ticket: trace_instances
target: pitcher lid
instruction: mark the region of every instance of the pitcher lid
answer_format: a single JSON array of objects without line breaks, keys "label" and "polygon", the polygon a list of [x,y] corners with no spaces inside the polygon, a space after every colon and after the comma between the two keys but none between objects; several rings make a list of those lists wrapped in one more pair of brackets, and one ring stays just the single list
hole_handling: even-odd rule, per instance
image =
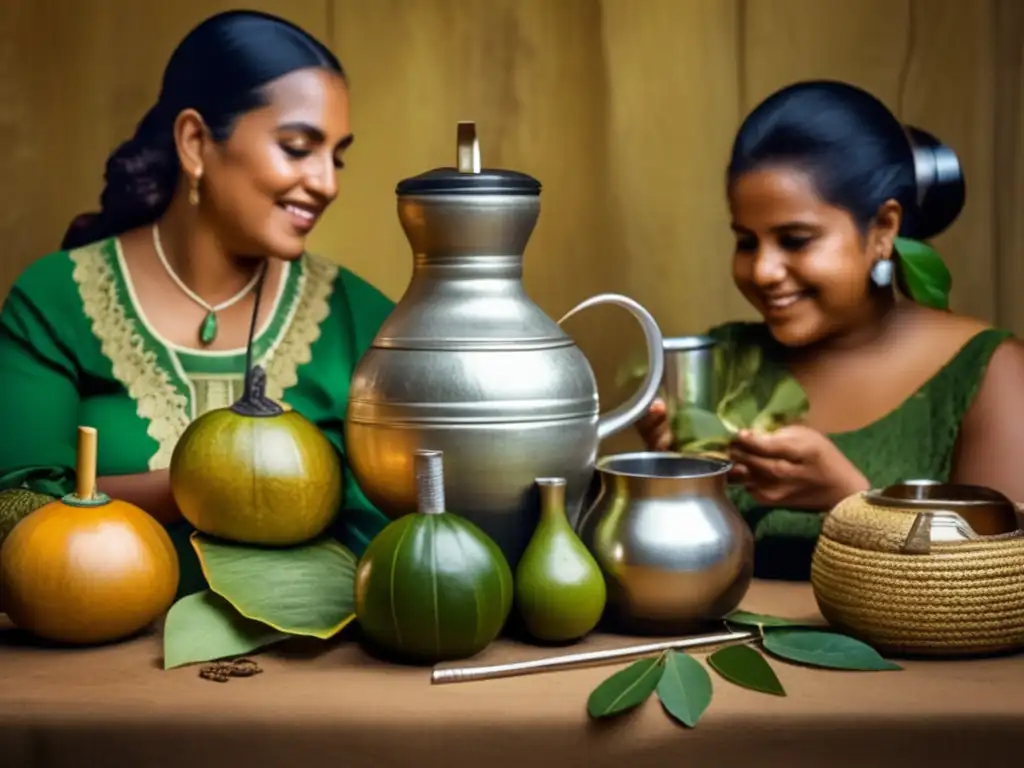
[{"label": "pitcher lid", "polygon": [[541,182],[527,174],[514,171],[495,169],[484,169],[477,173],[461,173],[457,168],[445,167],[431,170],[399,182],[396,189],[397,195],[436,195],[459,194],[494,195],[539,195],[541,190]]},{"label": "pitcher lid", "polygon": [[456,194],[521,196],[526,195],[540,195],[541,183],[529,174],[509,170],[481,168],[480,149],[474,122],[459,122],[457,130],[457,167],[447,167],[437,168],[403,180],[397,184],[396,195],[447,195]]}]

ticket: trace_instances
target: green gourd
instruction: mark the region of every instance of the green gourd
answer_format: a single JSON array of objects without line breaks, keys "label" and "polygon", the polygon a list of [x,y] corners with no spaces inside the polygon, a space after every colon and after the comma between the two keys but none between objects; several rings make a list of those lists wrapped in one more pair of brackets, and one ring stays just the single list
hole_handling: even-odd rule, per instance
[{"label": "green gourd", "polygon": [[495,542],[470,521],[445,510],[442,452],[418,450],[414,456],[419,510],[392,522],[369,543],[357,566],[355,578],[355,613],[363,633],[375,646],[412,662],[427,663],[468,658],[485,649],[501,632],[510,613],[513,600],[512,573],[507,561]]},{"label": "green gourd", "polygon": [[515,605],[528,633],[538,640],[549,642],[566,642],[580,639],[594,629],[603,614],[607,596],[605,580],[598,564],[568,523],[565,506],[565,480],[561,478],[545,478],[536,480],[540,492],[541,510],[538,524],[517,568],[515,582]]}]

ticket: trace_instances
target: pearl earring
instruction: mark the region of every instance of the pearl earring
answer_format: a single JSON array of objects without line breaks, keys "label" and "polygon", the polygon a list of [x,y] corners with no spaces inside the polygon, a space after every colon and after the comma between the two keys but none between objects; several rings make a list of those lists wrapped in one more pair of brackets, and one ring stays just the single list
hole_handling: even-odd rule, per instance
[{"label": "pearl earring", "polygon": [[874,263],[870,273],[870,280],[878,287],[885,287],[891,284],[893,279],[894,267],[892,260],[888,258],[880,259]]},{"label": "pearl earring", "polygon": [[191,186],[188,197],[189,201],[192,206],[198,206],[200,201],[199,184],[199,175],[191,180]]}]

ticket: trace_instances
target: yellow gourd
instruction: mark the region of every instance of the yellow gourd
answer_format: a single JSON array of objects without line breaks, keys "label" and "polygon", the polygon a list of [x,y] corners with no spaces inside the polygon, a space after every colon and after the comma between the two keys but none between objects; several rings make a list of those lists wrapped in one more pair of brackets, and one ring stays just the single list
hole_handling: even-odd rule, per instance
[{"label": "yellow gourd", "polygon": [[96,430],[88,427],[79,427],[76,492],[38,508],[15,526],[0,548],[0,602],[14,625],[43,639],[70,644],[94,644],[120,640],[141,630],[169,609],[175,597],[179,580],[179,563],[172,541],[161,524],[141,509],[124,501],[114,500],[96,490]]},{"label": "yellow gourd", "polygon": [[341,461],[334,447],[317,426],[295,411],[287,410],[266,395],[266,375],[262,366],[253,366],[252,350],[265,270],[257,285],[246,356],[246,374],[243,394],[233,405],[207,412],[192,422],[177,442],[169,465],[172,496],[184,518],[201,533],[238,543],[268,546],[292,546],[311,540],[326,530],[339,510],[343,494]]}]

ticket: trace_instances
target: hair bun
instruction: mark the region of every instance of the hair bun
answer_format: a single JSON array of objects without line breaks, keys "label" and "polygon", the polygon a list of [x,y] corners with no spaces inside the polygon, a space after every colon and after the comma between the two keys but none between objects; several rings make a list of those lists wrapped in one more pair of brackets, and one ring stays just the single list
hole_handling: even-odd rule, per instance
[{"label": "hair bun", "polygon": [[965,180],[960,162],[955,152],[931,134],[917,127],[905,125],[911,143],[917,186],[917,211],[907,234],[917,239],[929,239],[945,231],[957,218],[964,207],[966,200]]}]

